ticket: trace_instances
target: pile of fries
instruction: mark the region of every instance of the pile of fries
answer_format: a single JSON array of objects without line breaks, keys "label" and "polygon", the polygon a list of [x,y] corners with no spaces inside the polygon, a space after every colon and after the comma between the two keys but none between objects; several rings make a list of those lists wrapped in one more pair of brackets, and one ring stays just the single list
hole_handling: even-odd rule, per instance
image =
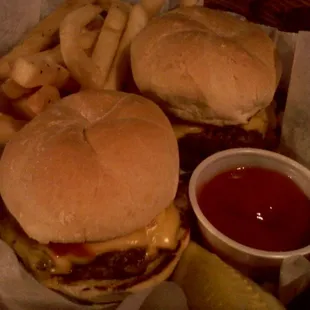
[{"label": "pile of fries", "polygon": [[[134,6],[121,0],[68,0],[30,31],[23,40],[9,53],[0,59],[0,146],[4,146],[16,132],[37,115],[64,96],[77,92],[82,89],[109,90],[121,90],[130,69],[130,61],[129,48],[133,39],[147,24],[150,19],[158,14],[165,4],[166,0],[142,0]],[[180,0],[180,7],[198,5],[201,0]]]},{"label": "pile of fries", "polygon": [[113,90],[121,90],[124,80],[130,69],[129,48],[132,40],[146,25],[151,18],[159,13],[166,0],[143,0],[139,3],[134,5],[118,0],[68,0],[41,22],[9,53],[0,59],[0,144],[5,145],[16,131],[20,130],[24,125],[49,106],[68,94],[77,93],[80,89]]}]

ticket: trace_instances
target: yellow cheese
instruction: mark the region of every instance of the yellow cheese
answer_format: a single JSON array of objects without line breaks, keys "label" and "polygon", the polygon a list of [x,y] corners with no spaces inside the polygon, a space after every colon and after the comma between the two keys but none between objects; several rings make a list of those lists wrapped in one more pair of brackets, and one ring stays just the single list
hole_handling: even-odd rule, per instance
[{"label": "yellow cheese", "polygon": [[[66,255],[57,255],[57,245],[42,245],[31,239],[18,227],[14,220],[8,217],[7,221],[2,221],[0,227],[0,237],[6,242],[13,247],[29,268],[36,272],[41,272],[38,268],[44,264],[47,268],[46,272],[50,272],[56,274],[67,274],[71,272],[73,264],[86,264],[95,259],[97,255],[115,251],[123,251],[141,247],[147,249],[147,255],[152,255],[156,253],[157,249],[175,249],[178,241],[180,226],[180,216],[178,211],[173,204],[160,214],[146,227],[126,236],[103,242],[98,243],[72,244],[67,244],[58,245],[65,249]],[[81,250],[82,249],[81,253],[75,254]]]},{"label": "yellow cheese", "polygon": [[[241,125],[241,129],[242,128],[248,131],[253,130],[260,132],[263,136],[267,133],[268,127],[274,128],[276,120],[275,117],[275,102],[273,102],[265,109],[260,111],[249,120],[247,124]],[[172,125],[176,138],[179,139],[189,134],[194,133],[199,133],[203,131],[203,126],[196,126],[188,125],[174,124]]]},{"label": "yellow cheese", "polygon": [[180,227],[180,218],[179,213],[175,206],[171,205],[154,219],[146,228],[139,230],[129,235],[112,240],[98,243],[87,243],[82,247],[90,256],[76,256],[71,253],[63,256],[57,255],[57,253],[53,251],[51,247],[47,247],[46,250],[52,258],[55,265],[52,272],[56,274],[63,274],[70,273],[72,265],[73,263],[82,264],[90,262],[97,256],[101,254],[116,251],[125,251],[133,248],[146,247],[148,256],[155,254],[158,248],[165,249],[174,249],[177,245],[178,232]]},{"label": "yellow cheese", "polygon": [[277,125],[276,113],[275,112],[276,106],[276,102],[274,101],[265,109],[260,111],[250,119],[248,123],[242,126],[245,130],[255,130],[259,132],[260,132],[264,137],[267,132],[268,128],[270,128],[275,129]]},{"label": "yellow cheese", "polygon": [[173,130],[177,139],[179,139],[187,135],[188,134],[195,133],[199,133],[203,131],[203,127],[199,126],[191,126],[187,125],[174,124],[172,125],[173,129]]}]

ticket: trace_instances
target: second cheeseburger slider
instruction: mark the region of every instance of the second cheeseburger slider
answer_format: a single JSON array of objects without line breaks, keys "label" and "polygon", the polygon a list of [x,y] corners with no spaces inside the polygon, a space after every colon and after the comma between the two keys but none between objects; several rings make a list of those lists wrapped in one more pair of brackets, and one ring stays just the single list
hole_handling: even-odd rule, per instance
[{"label": "second cheeseburger slider", "polygon": [[274,138],[275,122],[275,104],[273,100],[281,74],[281,67],[274,44],[267,34],[257,25],[242,20],[225,12],[198,7],[188,7],[175,9],[150,21],[146,27],[134,40],[131,47],[131,62],[134,81],[142,94],[156,101],[169,116],[173,124],[179,142],[182,170],[191,170],[203,159],[215,152],[234,147],[246,147],[273,148],[277,142]]},{"label": "second cheeseburger slider", "polygon": [[67,97],[49,108],[24,127],[5,147],[0,166],[0,190],[5,206],[1,212],[0,235],[15,251],[25,265],[41,283],[76,300],[94,303],[110,303],[119,301],[128,294],[159,283],[170,276],[189,240],[189,230],[173,202],[177,191],[179,172],[179,164],[177,142],[170,124],[163,112],[152,102],[139,96],[116,92],[83,91]]}]

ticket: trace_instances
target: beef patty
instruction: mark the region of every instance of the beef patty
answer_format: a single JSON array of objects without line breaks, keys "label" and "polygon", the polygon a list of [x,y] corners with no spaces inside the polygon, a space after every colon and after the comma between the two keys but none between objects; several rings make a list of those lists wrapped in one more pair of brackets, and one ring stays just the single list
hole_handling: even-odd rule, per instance
[{"label": "beef patty", "polygon": [[248,131],[238,126],[225,126],[221,127],[213,125],[204,125],[204,130],[199,133],[190,133],[179,139],[178,141],[180,156],[180,161],[181,169],[186,172],[193,171],[199,163],[207,157],[217,152],[233,148],[248,147],[270,150],[275,150],[279,144],[280,138],[280,133],[276,130],[269,130],[264,137],[260,132],[253,130]]}]

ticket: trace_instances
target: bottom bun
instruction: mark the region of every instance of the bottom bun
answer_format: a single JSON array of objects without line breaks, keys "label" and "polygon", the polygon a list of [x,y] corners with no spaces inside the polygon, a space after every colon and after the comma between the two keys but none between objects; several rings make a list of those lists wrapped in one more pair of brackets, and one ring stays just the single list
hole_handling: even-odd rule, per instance
[{"label": "bottom bun", "polygon": [[166,259],[164,261],[151,263],[150,269],[148,273],[141,276],[123,280],[95,280],[81,281],[70,283],[63,283],[55,277],[41,282],[45,285],[45,286],[78,302],[82,302],[108,304],[112,304],[119,303],[132,293],[135,293],[147,288],[155,286],[166,280],[173,272],[189,242],[190,238],[189,230],[184,230],[184,232],[180,239],[177,250]]}]

